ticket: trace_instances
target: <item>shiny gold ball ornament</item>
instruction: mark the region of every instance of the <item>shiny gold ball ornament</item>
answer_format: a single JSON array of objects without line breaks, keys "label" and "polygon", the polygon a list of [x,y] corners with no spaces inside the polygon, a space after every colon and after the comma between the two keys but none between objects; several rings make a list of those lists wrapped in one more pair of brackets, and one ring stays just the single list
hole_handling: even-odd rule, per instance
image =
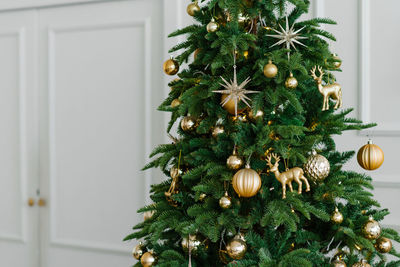
[{"label": "shiny gold ball ornament", "polygon": [[337,54],[334,54],[333,57],[334,62],[333,63],[334,68],[339,69],[341,67],[342,61],[338,56]]},{"label": "shiny gold ball ornament", "polygon": [[264,112],[261,110],[257,110],[254,114],[251,108],[248,112],[248,117],[252,120],[256,120],[260,119],[264,116]]},{"label": "shiny gold ball ornament", "polygon": [[352,265],[352,267],[371,267],[371,266],[367,261],[363,260],[359,262]]},{"label": "shiny gold ball ornament", "polygon": [[196,128],[197,124],[196,119],[194,117],[190,116],[185,116],[181,121],[180,125],[182,130],[186,132],[191,131],[192,131]]},{"label": "shiny gold ball ornament", "polygon": [[347,267],[346,263],[342,260],[341,259],[337,259],[333,261],[331,265],[333,267]]},{"label": "shiny gold ball ornament", "polygon": [[174,99],[171,103],[171,107],[174,108],[175,108],[182,104],[182,102],[178,99]]},{"label": "shiny gold ball ornament", "polygon": [[140,260],[141,263],[143,267],[151,267],[155,265],[156,263],[156,258],[153,254],[152,252],[147,252],[143,254]]},{"label": "shiny gold ball ornament", "polygon": [[230,208],[232,204],[232,200],[230,196],[229,198],[228,192],[225,192],[224,196],[219,199],[219,204],[221,208],[226,209]]},{"label": "shiny gold ball ornament", "polygon": [[391,251],[392,247],[392,243],[390,239],[383,237],[381,237],[376,241],[375,246],[376,250],[381,253],[387,253]]},{"label": "shiny gold ball ornament", "polygon": [[169,75],[175,75],[179,70],[179,63],[171,57],[171,58],[165,61],[163,65],[163,69],[166,74]]},{"label": "shiny gold ball ornament", "polygon": [[192,3],[190,3],[187,7],[187,12],[190,16],[194,16],[196,12],[200,11],[200,8],[197,1],[196,1]]},{"label": "shiny gold ball ornament", "polygon": [[384,154],[381,148],[373,143],[370,139],[367,144],[360,148],[357,155],[357,159],[359,164],[363,169],[368,170],[373,170],[377,169],[383,164],[384,160]]},{"label": "shiny gold ball ornament", "polygon": [[296,78],[294,77],[292,73],[290,73],[290,76],[286,79],[285,83],[285,87],[289,89],[294,89],[298,86],[298,82]]},{"label": "shiny gold ball ornament", "polygon": [[[234,99],[231,98],[223,107],[229,113],[233,115],[235,115],[235,103]],[[228,95],[226,94],[222,94],[221,97],[221,102],[225,101],[224,100]],[[246,109],[239,109],[237,110],[238,114],[243,112]]]},{"label": "shiny gold ball ornament", "polygon": [[215,138],[219,135],[224,133],[225,131],[223,126],[222,125],[218,125],[214,127],[212,131],[212,136]]},{"label": "shiny gold ball ornament", "polygon": [[278,73],[278,69],[276,65],[271,62],[273,61],[269,60],[268,64],[265,65],[263,69],[263,71],[264,75],[268,78],[274,78]]},{"label": "shiny gold ball ornament", "polygon": [[144,252],[143,244],[141,242],[133,248],[132,255],[136,260],[140,260],[140,259]]},{"label": "shiny gold ball ornament", "polygon": [[382,230],[380,224],[372,218],[371,216],[367,222],[366,222],[362,228],[362,230],[364,237],[370,240],[373,240],[379,238],[380,235]]},{"label": "shiny gold ball ornament", "polygon": [[247,250],[247,245],[242,235],[237,235],[231,240],[230,240],[226,246],[226,249],[229,256],[233,259],[238,260],[242,259],[245,255]]},{"label": "shiny gold ball ornament", "polygon": [[307,160],[303,168],[306,174],[310,179],[311,181],[316,182],[320,182],[324,180],[329,174],[330,170],[330,164],[328,160],[323,156],[318,154],[314,151],[313,150],[312,154]]},{"label": "shiny gold ball ornament", "polygon": [[199,196],[199,200],[202,201],[208,196],[204,193],[201,193]]},{"label": "shiny gold ball ornament", "polygon": [[344,219],[343,214],[339,211],[337,207],[336,207],[334,212],[332,213],[331,217],[331,221],[336,224],[340,224],[342,223]]},{"label": "shiny gold ball ornament", "polygon": [[254,170],[250,168],[249,164],[247,164],[246,167],[238,171],[234,176],[232,182],[233,187],[235,191],[239,196],[240,197],[252,197],[257,194],[257,193],[261,187],[261,183],[262,183],[261,179],[258,173]]},{"label": "shiny gold ball ornament", "polygon": [[213,17],[210,22],[207,24],[206,29],[207,27],[207,32],[212,33],[212,32],[216,32],[218,30],[219,26],[219,25],[215,20]]},{"label": "shiny gold ball ornament", "polygon": [[192,234],[188,236],[183,238],[181,242],[182,247],[184,251],[188,252],[190,247],[191,252],[195,252],[199,247],[202,243],[202,242],[197,234]]},{"label": "shiny gold ball ornament", "polygon": [[235,148],[231,156],[229,156],[226,163],[228,168],[232,170],[236,170],[240,169],[243,165],[243,160],[237,155],[236,150]]}]

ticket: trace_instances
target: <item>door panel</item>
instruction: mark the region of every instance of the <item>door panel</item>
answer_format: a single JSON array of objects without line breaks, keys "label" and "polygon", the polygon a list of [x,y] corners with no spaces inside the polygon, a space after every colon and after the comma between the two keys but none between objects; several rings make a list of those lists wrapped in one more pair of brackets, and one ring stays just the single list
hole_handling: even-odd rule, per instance
[{"label": "door panel", "polygon": [[151,94],[153,88],[162,88],[160,78],[152,78],[152,73],[160,72],[161,61],[161,1],[155,0],[114,2],[45,9],[40,10],[39,17],[41,48],[40,58],[44,60],[41,65],[42,111],[43,124],[41,125],[43,170],[41,178],[42,195],[47,200],[48,208],[42,210],[42,231],[45,235],[42,244],[43,266],[54,267],[74,266],[78,267],[97,266],[130,266],[133,261],[129,253],[134,244],[124,244],[121,239],[130,232],[129,226],[141,221],[142,217],[135,213],[137,209],[146,204],[146,197],[151,181],[151,173],[139,172],[145,163],[146,156],[154,144],[152,131],[158,129],[157,120],[162,119],[161,114],[151,115],[162,94]]}]

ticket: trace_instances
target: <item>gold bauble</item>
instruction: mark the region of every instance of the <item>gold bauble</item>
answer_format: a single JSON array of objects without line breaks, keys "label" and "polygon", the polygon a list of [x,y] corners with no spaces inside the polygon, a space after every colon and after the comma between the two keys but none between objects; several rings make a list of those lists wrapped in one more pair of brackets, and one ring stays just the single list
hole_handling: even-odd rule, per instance
[{"label": "gold bauble", "polygon": [[254,170],[250,169],[249,165],[246,166],[246,167],[238,171],[234,176],[232,182],[233,187],[235,191],[239,196],[240,197],[251,197],[257,194],[257,193],[261,187],[261,183],[262,183],[261,179],[258,173]]},{"label": "gold bauble", "polygon": [[298,82],[296,78],[294,77],[292,73],[290,73],[290,76],[286,79],[285,83],[285,87],[289,89],[294,89],[298,86]]},{"label": "gold bauble", "polygon": [[237,235],[231,240],[230,240],[226,246],[226,249],[228,254],[232,259],[239,260],[243,258],[244,257],[247,250],[247,245],[245,241],[241,235]]},{"label": "gold bauble", "polygon": [[341,67],[342,62],[340,58],[335,54],[334,53],[333,58],[335,61],[333,62],[333,66],[337,69]]},{"label": "gold bauble", "polygon": [[164,72],[168,75],[175,75],[179,70],[179,63],[175,60],[172,57],[164,62],[163,67]]},{"label": "gold bauble", "polygon": [[223,134],[225,131],[224,132],[224,127],[220,125],[218,125],[214,127],[212,131],[212,135],[215,139],[219,134]]},{"label": "gold bauble", "polygon": [[134,247],[132,252],[132,256],[137,260],[141,260],[140,259],[144,252],[143,249],[143,247],[142,243],[140,243]]},{"label": "gold bauble", "polygon": [[269,60],[268,64],[265,65],[263,69],[263,71],[264,75],[268,78],[273,78],[277,75],[278,71],[278,69],[276,65],[271,62],[273,61]]},{"label": "gold bauble", "polygon": [[177,168],[178,167],[175,166],[171,167],[170,172],[170,174],[171,178],[175,179],[179,177],[182,173],[182,170]]},{"label": "gold bauble", "polygon": [[264,112],[261,110],[256,110],[258,111],[254,114],[251,108],[250,111],[248,113],[248,117],[252,120],[256,120],[262,118],[264,116]]},{"label": "gold bauble", "polygon": [[195,252],[199,247],[202,243],[198,235],[196,234],[192,234],[194,235],[189,235],[188,237],[184,237],[181,242],[182,247],[185,252],[189,251],[189,246],[191,251],[191,252]]},{"label": "gold bauble", "polygon": [[177,107],[183,103],[178,99],[174,99],[171,103],[171,107],[173,108]]},{"label": "gold bauble", "polygon": [[232,155],[228,157],[227,162],[227,167],[232,170],[237,170],[243,166],[243,160],[238,156],[237,155],[236,150],[234,150]]},{"label": "gold bauble", "polygon": [[[235,115],[235,101],[231,98],[223,107],[224,109],[230,113],[230,114]],[[228,95],[226,94],[222,94],[221,99],[221,103]],[[239,109],[238,107],[237,112],[238,114],[244,111],[246,109]],[[240,101],[238,101],[237,105],[239,105]]]},{"label": "gold bauble", "polygon": [[187,8],[187,12],[190,16],[194,16],[196,12],[200,11],[200,8],[196,0],[195,2],[188,5]]},{"label": "gold bauble", "polygon": [[367,261],[363,260],[359,262],[352,265],[352,267],[371,267],[371,266]]},{"label": "gold bauble", "polygon": [[392,243],[390,239],[383,237],[381,237],[376,241],[375,246],[376,250],[381,253],[387,253],[391,251],[392,247]]},{"label": "gold bauble", "polygon": [[332,213],[331,217],[331,221],[336,224],[340,224],[342,223],[344,219],[343,214],[339,211],[337,207],[336,207],[334,212]]},{"label": "gold bauble", "polygon": [[155,265],[156,263],[156,259],[154,255],[150,252],[147,252],[143,254],[140,260],[143,267],[151,267]]},{"label": "gold bauble", "polygon": [[185,116],[181,121],[180,125],[183,131],[193,131],[196,127],[197,126],[196,119],[194,117],[190,116]]},{"label": "gold bauble", "polygon": [[330,170],[330,163],[324,156],[317,154],[314,150],[313,153],[307,160],[303,168],[306,174],[310,179],[311,181],[316,182],[320,182],[324,180],[329,174]]},{"label": "gold bauble", "polygon": [[371,217],[369,219],[364,225],[362,229],[362,230],[364,237],[370,240],[373,240],[379,238],[380,235],[382,230],[380,224]]},{"label": "gold bauble", "polygon": [[207,195],[205,193],[201,193],[199,196],[199,200],[202,201],[206,198]]},{"label": "gold bauble", "polygon": [[145,221],[149,219],[154,215],[155,211],[153,210],[149,211],[147,211],[143,213],[143,216]]},{"label": "gold bauble", "polygon": [[367,144],[360,148],[357,155],[357,159],[360,166],[366,170],[373,170],[377,169],[381,166],[384,161],[384,154],[382,150],[378,145],[372,144],[372,140],[369,140]]},{"label": "gold bauble", "polygon": [[228,194],[228,192],[225,192],[224,196],[219,199],[219,204],[221,208],[226,209],[230,208],[232,204],[232,201]]},{"label": "gold bauble", "polygon": [[337,259],[333,261],[331,265],[333,267],[347,267],[346,263],[343,261],[339,259]]},{"label": "gold bauble", "polygon": [[219,25],[215,20],[213,17],[210,22],[207,24],[206,29],[207,27],[207,32],[216,32],[218,30],[219,26]]}]

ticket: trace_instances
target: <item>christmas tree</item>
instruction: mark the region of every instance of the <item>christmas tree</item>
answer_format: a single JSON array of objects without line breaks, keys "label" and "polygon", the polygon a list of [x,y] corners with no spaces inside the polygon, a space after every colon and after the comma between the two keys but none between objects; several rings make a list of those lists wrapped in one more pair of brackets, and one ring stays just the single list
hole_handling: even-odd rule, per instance
[{"label": "christmas tree", "polygon": [[[343,165],[354,155],[354,151],[338,152],[333,137],[349,130],[360,130],[374,126],[346,116],[353,110],[342,108],[342,90],[333,73],[340,70],[341,59],[330,51],[328,42],[336,40],[333,35],[320,28],[321,24],[336,24],[331,19],[319,18],[300,21],[300,16],[308,12],[309,0],[207,0],[188,3],[187,12],[197,20],[195,24],[176,31],[170,37],[185,35],[187,39],[170,50],[176,56],[164,62],[164,72],[179,76],[169,84],[172,90],[158,109],[172,113],[167,132],[177,126],[177,134],[170,135],[172,143],[158,146],[150,156],[154,158],[144,169],[159,167],[167,177],[166,181],[152,186],[151,198],[154,203],[138,211],[146,214],[144,221],[133,227],[134,231],[126,240],[138,239],[143,241],[133,249],[133,256],[139,260],[134,266],[279,266],[285,267],[332,266],[400,266],[399,255],[392,246],[392,240],[400,241],[398,233],[379,224],[389,212],[381,208],[370,191],[372,178],[364,174],[343,170]],[[358,161],[363,168],[370,170],[378,168],[383,162],[383,152],[377,145],[367,144],[358,152]],[[189,62],[187,69],[179,70],[179,65]]]}]

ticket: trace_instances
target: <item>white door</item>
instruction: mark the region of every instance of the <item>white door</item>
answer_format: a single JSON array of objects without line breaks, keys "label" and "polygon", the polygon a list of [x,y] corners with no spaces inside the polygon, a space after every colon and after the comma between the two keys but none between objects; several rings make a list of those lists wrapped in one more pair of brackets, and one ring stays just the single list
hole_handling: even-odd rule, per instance
[{"label": "white door", "polygon": [[130,227],[144,219],[135,212],[148,201],[146,197],[152,177],[150,172],[140,172],[150,151],[163,134],[163,114],[154,112],[163,95],[162,90],[162,2],[158,0],[128,0],[40,9],[38,15],[40,69],[41,165],[41,193],[46,202],[46,208],[41,209],[41,260],[41,267],[89,267],[131,266],[133,262],[130,252],[134,244],[123,244],[122,239],[130,232]]},{"label": "white door", "polygon": [[33,201],[37,201],[35,189],[38,185],[38,158],[36,153],[37,149],[37,119],[35,111],[36,88],[33,73],[34,68],[33,45],[34,15],[32,11],[0,13],[0,123],[1,127],[0,134],[0,210],[1,214],[0,221],[0,266],[25,267],[29,266],[38,267],[38,206],[29,206],[28,201],[31,197]]}]

